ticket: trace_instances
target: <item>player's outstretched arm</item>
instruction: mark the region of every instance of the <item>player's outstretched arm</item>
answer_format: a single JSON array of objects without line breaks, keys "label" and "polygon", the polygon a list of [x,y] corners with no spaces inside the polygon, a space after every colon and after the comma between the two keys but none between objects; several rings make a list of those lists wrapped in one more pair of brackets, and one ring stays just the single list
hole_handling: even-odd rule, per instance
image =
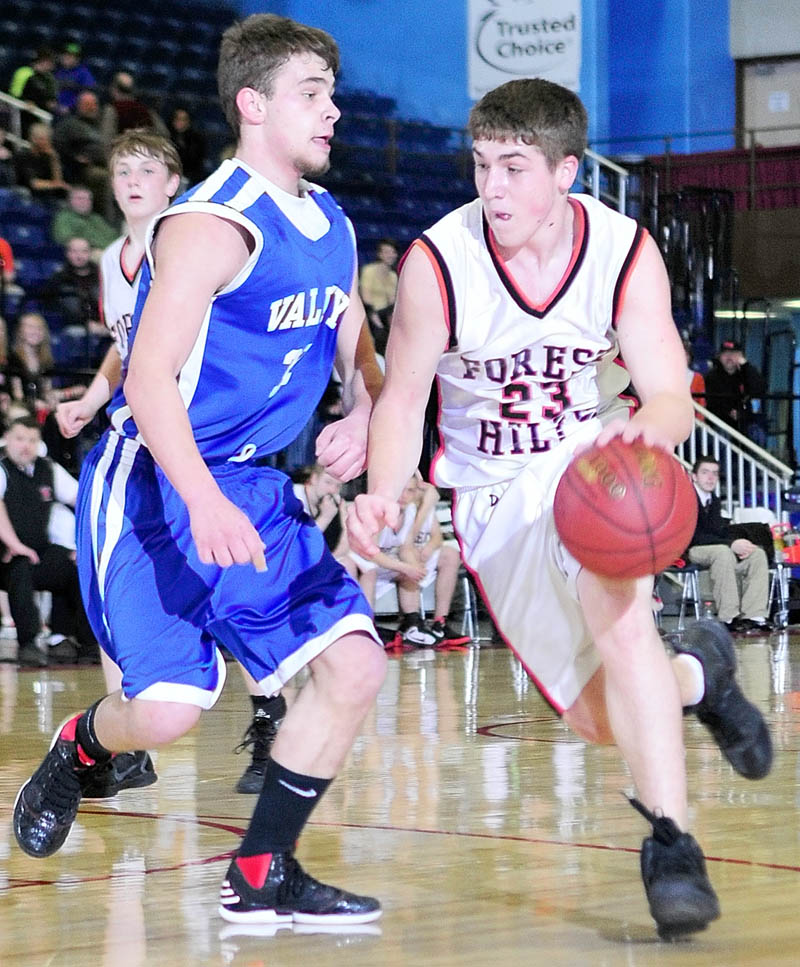
[{"label": "player's outstretched arm", "polygon": [[[655,242],[648,235],[629,279],[617,322],[621,353],[642,403],[641,407],[620,433],[625,441],[641,438],[646,444],[660,446],[670,451],[690,434],[693,421],[693,409],[686,377],[685,352],[672,316],[669,284],[664,264]],[[606,437],[620,432],[620,428],[609,426],[601,435],[598,442],[604,441]]]},{"label": "player's outstretched arm", "polygon": [[89,386],[80,399],[59,404],[56,410],[56,417],[60,432],[66,438],[73,438],[91,421],[99,410],[108,402],[121,379],[121,359],[116,348],[113,344],[108,350]]},{"label": "player's outstretched arm", "polygon": [[235,563],[253,563],[259,570],[265,569],[262,541],[249,519],[222,494],[202,458],[195,443],[188,414],[178,388],[177,377],[195,343],[209,305],[215,293],[237,275],[246,263],[249,253],[245,238],[235,225],[209,214],[189,213],[167,217],[161,225],[156,243],[156,271],[138,326],[125,383],[126,398],[141,433],[151,453],[188,507],[192,533],[201,561],[225,567]]},{"label": "player's outstretched arm", "polygon": [[427,256],[421,248],[413,247],[406,258],[401,273],[386,355],[387,369],[383,388],[373,411],[369,432],[368,494],[357,497],[348,520],[351,545],[356,552],[369,557],[377,551],[374,538],[385,524],[395,526],[399,518],[398,497],[417,466],[421,449],[424,417],[431,384],[438,362],[447,345],[447,328],[437,280]]}]

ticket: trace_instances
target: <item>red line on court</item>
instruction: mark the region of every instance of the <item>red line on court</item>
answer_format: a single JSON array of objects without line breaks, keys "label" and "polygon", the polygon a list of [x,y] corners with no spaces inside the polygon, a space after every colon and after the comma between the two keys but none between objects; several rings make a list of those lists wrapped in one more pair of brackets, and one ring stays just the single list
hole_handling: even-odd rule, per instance
[{"label": "red line on court", "polygon": [[[553,717],[537,717],[510,722],[500,722],[492,723],[476,728],[475,733],[485,737],[500,738],[512,741],[552,744],[562,742],[585,743],[582,739],[573,732],[565,736],[545,737],[507,734],[504,730],[526,725],[538,724],[550,721],[554,721]],[[685,743],[686,749],[696,749],[714,745],[713,740],[706,743],[699,744]],[[780,748],[781,753],[788,753],[800,751],[800,747],[784,746]]]},{"label": "red line on court", "polygon": [[[620,853],[640,853],[638,848],[587,842],[578,842],[519,835],[449,830],[365,823],[345,823],[309,822],[310,828],[358,829],[433,836],[454,837],[502,842],[510,842]],[[82,809],[80,814],[157,820],[164,819],[185,823],[195,823],[201,826],[233,833],[241,837],[245,826],[234,824],[242,821],[235,817],[213,816],[186,817],[169,814],[111,811],[92,809]],[[705,860],[715,863],[800,873],[800,866],[707,855]],[[167,866],[149,868],[144,871],[145,875],[174,871],[194,866],[206,865],[230,859],[236,853],[233,849],[213,856],[195,859]],[[57,885],[59,880],[10,878],[7,889]],[[114,874],[110,873],[105,875],[94,875],[74,879],[74,883],[104,882],[114,879]]]}]

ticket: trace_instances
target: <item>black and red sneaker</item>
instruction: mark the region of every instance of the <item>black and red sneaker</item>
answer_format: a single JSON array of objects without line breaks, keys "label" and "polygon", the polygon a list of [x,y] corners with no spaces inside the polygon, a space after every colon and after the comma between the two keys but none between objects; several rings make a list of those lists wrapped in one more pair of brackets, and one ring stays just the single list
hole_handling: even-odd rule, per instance
[{"label": "black and red sneaker", "polygon": [[449,624],[446,619],[438,618],[433,621],[430,626],[430,630],[436,638],[436,647],[450,647],[468,644],[471,640],[468,635],[458,633]]},{"label": "black and red sneaker", "polygon": [[74,822],[82,795],[82,783],[91,771],[101,768],[91,760],[87,760],[78,747],[75,737],[75,730],[80,714],[68,718],[56,731],[48,753],[35,773],[20,789],[14,805],[13,824],[15,837],[21,849],[30,856],[42,858],[52,855],[63,845]]},{"label": "black and red sneaker", "polygon": [[219,915],[227,921],[241,923],[319,923],[330,924],[367,923],[380,918],[382,911],[379,901],[371,897],[359,896],[319,882],[306,873],[290,851],[251,857],[237,857],[231,862],[220,892]]},{"label": "black and red sneaker", "polygon": [[118,753],[104,765],[80,770],[79,775],[83,798],[92,799],[100,799],[111,798],[123,790],[146,787],[156,782],[158,777],[152,760],[148,752],[144,750]]}]

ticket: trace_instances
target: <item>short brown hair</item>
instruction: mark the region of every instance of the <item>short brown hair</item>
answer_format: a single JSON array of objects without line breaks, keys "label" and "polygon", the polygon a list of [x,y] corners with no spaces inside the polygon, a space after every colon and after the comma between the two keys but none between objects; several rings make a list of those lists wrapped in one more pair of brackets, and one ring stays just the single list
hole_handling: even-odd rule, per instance
[{"label": "short brown hair", "polygon": [[113,169],[113,165],[121,157],[127,155],[142,155],[156,159],[165,165],[170,175],[182,175],[182,164],[175,145],[167,138],[150,129],[144,128],[133,128],[125,131],[112,140],[109,153],[109,169]]},{"label": "short brown hair", "polygon": [[32,414],[14,418],[8,426],[9,431],[17,426],[21,426],[27,429],[36,430],[41,435],[42,430],[40,424]]},{"label": "short brown hair", "polygon": [[574,156],[580,160],[586,148],[588,121],[585,107],[575,93],[562,86],[540,78],[526,78],[506,82],[484,95],[471,111],[468,124],[469,132],[474,140],[517,141],[538,147],[542,152],[551,171],[565,157]]},{"label": "short brown hair", "polygon": [[274,14],[254,14],[234,24],[224,32],[221,43],[217,74],[218,89],[222,108],[228,122],[238,137],[240,120],[236,102],[237,93],[244,88],[251,88],[270,98],[275,72],[294,55],[309,53],[319,57],[335,76],[338,72],[340,63],[338,47],[334,39],[326,32]]}]

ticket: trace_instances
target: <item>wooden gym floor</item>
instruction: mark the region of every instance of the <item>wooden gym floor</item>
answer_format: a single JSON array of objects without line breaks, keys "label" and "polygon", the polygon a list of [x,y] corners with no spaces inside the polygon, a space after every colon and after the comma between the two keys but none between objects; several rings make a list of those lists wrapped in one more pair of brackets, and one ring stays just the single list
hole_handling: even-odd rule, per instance
[{"label": "wooden gym floor", "polygon": [[9,824],[17,788],[38,764],[60,719],[99,696],[103,681],[96,667],[20,672],[14,664],[0,664],[0,964],[4,967],[131,967],[217,965],[453,965],[457,967],[536,965],[793,965],[800,962],[800,796],[797,753],[800,724],[800,633],[737,640],[743,686],[770,718],[777,752],[772,775],[755,784],[736,776],[696,720],[686,720],[693,831],[704,848],[724,916],[689,942],[659,943],[646,904],[638,870],[638,846],[649,828],[620,795],[631,783],[614,750],[586,746],[556,720],[506,649],[485,646],[441,653],[412,651],[393,658],[384,688],[342,775],[326,795],[300,842],[299,857],[317,878],[382,898],[385,913],[377,924],[331,932],[282,929],[273,935],[254,935],[222,921],[216,913],[219,886],[254,800],[232,790],[248,759],[232,753],[249,721],[247,696],[233,665],[222,699],[190,735],[157,755],[158,784],[102,802],[85,802],[65,847],[48,861],[31,860],[16,847]]}]

